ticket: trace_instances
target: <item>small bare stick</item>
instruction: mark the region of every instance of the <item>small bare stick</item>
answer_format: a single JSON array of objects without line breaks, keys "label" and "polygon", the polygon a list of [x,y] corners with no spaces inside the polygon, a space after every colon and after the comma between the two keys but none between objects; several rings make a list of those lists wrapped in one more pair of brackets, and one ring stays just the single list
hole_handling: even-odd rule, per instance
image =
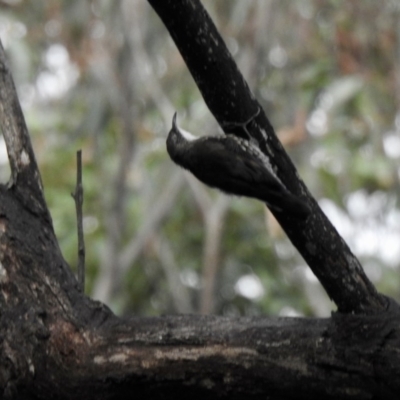
[{"label": "small bare stick", "polygon": [[83,228],[83,214],[82,210],[83,200],[82,172],[82,152],[80,149],[77,153],[77,179],[76,183],[75,192],[71,194],[75,202],[77,221],[78,245],[78,281],[81,287],[82,292],[84,292],[85,284],[85,250]]}]

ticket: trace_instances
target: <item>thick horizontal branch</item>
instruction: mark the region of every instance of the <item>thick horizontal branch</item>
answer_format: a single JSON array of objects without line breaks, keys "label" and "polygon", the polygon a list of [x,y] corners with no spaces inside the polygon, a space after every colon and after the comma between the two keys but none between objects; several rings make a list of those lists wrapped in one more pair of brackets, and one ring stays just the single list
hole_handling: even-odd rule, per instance
[{"label": "thick horizontal branch", "polygon": [[[28,380],[26,399],[41,398],[76,399],[122,398],[129,393],[135,393],[136,398],[164,399],[169,398],[213,399],[217,398],[236,399],[268,398],[273,399],[373,399],[397,400],[400,387],[400,361],[394,357],[394,352],[399,349],[399,314],[388,315],[377,318],[369,317],[338,316],[331,320],[203,317],[193,316],[154,318],[137,318],[124,321],[109,317],[102,325],[95,328],[79,326],[66,319],[51,319],[45,327],[51,336],[43,335],[43,316],[32,325],[42,330],[32,332],[37,343],[32,344],[29,337],[19,344],[21,350],[28,349],[29,361],[20,373],[27,377],[33,369],[36,375]],[[46,363],[41,360],[38,349],[47,354]]]},{"label": "thick horizontal branch", "polygon": [[293,219],[281,213],[273,212],[290,239],[318,278],[330,297],[336,304],[341,312],[364,313],[374,313],[384,310],[386,303],[383,296],[379,295],[365,274],[359,262],[319,207],[299,177],[293,164],[277,138],[271,125],[238,69],[225,44],[212,21],[199,0],[148,0],[162,20],[182,55],[208,106],[224,130],[242,136],[250,135],[259,142],[261,148],[277,167],[278,174],[289,190],[306,199],[312,210],[312,216],[305,222]]},{"label": "thick horizontal branch", "polygon": [[[146,319],[139,318],[105,328],[99,335],[89,334],[92,339],[88,347],[84,346],[79,352],[79,368],[84,378],[88,370],[87,385],[97,377],[108,377],[108,383],[104,383],[104,390],[122,390],[118,384],[112,385],[126,378],[125,384],[139,397],[149,396],[153,399],[162,398],[166,392],[175,395],[183,393],[191,398],[257,398],[262,394],[271,398],[296,398],[300,390],[304,399],[360,399],[372,397],[390,399],[398,398],[400,387],[400,361],[393,364],[393,349],[399,348],[398,325],[400,318],[395,307],[395,313],[376,318],[339,315],[332,319],[300,319],[234,318],[187,316]],[[388,366],[393,380],[388,380]]]}]

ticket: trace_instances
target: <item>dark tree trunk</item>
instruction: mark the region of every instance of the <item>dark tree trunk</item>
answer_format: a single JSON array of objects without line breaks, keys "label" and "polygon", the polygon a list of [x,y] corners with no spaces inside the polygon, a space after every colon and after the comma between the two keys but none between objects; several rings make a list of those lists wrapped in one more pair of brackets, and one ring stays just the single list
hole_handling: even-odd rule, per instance
[{"label": "dark tree trunk", "polygon": [[244,399],[252,398],[289,399],[400,399],[400,315],[398,305],[378,293],[368,280],[357,260],[320,210],[296,174],[294,167],[276,138],[272,127],[241,76],[211,20],[197,0],[150,0],[152,5],[170,32],[189,67],[210,109],[224,128],[238,135],[252,135],[278,167],[280,177],[291,191],[307,198],[314,215],[305,223],[278,216],[283,228],[320,280],[340,311],[327,319],[268,318],[235,318],[188,316],[177,316],[154,318],[118,318],[105,306],[86,297],[61,254],[43,195],[41,181],[28,133],[3,51],[0,47],[0,120],[10,159],[12,178],[9,184],[0,188],[0,388],[3,398],[34,399],[102,399],[137,398],[166,399],[174,397]]}]

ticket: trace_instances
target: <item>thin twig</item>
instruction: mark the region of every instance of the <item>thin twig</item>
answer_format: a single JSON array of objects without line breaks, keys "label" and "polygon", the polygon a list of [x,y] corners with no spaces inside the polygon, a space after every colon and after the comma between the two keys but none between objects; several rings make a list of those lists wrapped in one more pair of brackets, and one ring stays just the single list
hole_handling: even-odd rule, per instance
[{"label": "thin twig", "polygon": [[78,245],[78,281],[81,287],[82,292],[84,292],[85,284],[85,250],[83,228],[83,214],[82,210],[83,200],[82,170],[82,152],[80,149],[77,153],[77,179],[76,183],[75,192],[71,194],[75,202],[77,221]]}]

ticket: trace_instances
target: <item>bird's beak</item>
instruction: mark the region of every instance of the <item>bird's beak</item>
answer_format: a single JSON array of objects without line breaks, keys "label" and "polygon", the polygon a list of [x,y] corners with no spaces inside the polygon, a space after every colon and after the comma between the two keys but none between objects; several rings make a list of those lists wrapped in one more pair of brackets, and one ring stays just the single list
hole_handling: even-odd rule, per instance
[{"label": "bird's beak", "polygon": [[176,120],[177,118],[177,112],[174,113],[172,124],[173,128],[173,129],[177,130],[178,129]]}]

